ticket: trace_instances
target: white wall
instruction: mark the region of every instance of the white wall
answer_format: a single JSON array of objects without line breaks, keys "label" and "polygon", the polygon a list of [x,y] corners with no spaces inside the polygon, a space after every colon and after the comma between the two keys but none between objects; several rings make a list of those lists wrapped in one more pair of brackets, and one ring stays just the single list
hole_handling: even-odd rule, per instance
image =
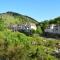
[{"label": "white wall", "polygon": [[31,30],[32,29],[36,30],[37,29],[36,26],[31,26]]}]

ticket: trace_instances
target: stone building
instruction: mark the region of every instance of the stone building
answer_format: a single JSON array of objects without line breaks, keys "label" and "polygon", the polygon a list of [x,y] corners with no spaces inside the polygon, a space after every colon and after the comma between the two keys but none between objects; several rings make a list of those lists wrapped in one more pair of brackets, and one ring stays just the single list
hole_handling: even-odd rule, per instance
[{"label": "stone building", "polygon": [[60,34],[60,25],[58,24],[52,24],[48,26],[45,30],[45,32],[50,33],[56,34]]},{"label": "stone building", "polygon": [[28,32],[31,30],[36,30],[37,28],[35,24],[33,23],[28,23],[24,24],[13,24],[9,26],[10,29],[14,31],[22,31],[20,30]]}]

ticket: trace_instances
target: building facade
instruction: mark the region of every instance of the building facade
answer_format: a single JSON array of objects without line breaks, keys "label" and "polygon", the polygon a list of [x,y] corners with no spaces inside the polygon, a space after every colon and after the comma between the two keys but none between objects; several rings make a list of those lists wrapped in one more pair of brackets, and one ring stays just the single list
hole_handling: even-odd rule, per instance
[{"label": "building facade", "polygon": [[60,34],[60,25],[56,24],[52,24],[48,26],[45,30],[45,32],[56,34]]},{"label": "building facade", "polygon": [[37,28],[35,24],[33,23],[28,23],[24,24],[17,24],[11,25],[8,27],[14,31],[22,31],[20,30],[28,32],[31,30],[36,30]]}]

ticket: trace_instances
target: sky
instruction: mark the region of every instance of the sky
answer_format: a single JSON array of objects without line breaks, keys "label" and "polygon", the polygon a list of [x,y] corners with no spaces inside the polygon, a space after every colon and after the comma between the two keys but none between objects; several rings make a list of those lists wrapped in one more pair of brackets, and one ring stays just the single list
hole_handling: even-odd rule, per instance
[{"label": "sky", "polygon": [[3,13],[9,11],[15,12],[25,15],[29,16],[35,19],[40,22],[40,21],[49,20],[54,18],[60,16],[60,0],[0,0],[0,13]]}]

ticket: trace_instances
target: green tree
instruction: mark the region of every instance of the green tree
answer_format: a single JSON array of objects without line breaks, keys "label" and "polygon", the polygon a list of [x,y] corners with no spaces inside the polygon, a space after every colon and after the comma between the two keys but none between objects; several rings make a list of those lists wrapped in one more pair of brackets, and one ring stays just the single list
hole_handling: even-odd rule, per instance
[{"label": "green tree", "polygon": [[43,34],[42,30],[40,26],[38,26],[36,32],[39,34]]},{"label": "green tree", "polygon": [[4,30],[4,20],[3,22],[2,18],[0,18],[0,31]]}]

